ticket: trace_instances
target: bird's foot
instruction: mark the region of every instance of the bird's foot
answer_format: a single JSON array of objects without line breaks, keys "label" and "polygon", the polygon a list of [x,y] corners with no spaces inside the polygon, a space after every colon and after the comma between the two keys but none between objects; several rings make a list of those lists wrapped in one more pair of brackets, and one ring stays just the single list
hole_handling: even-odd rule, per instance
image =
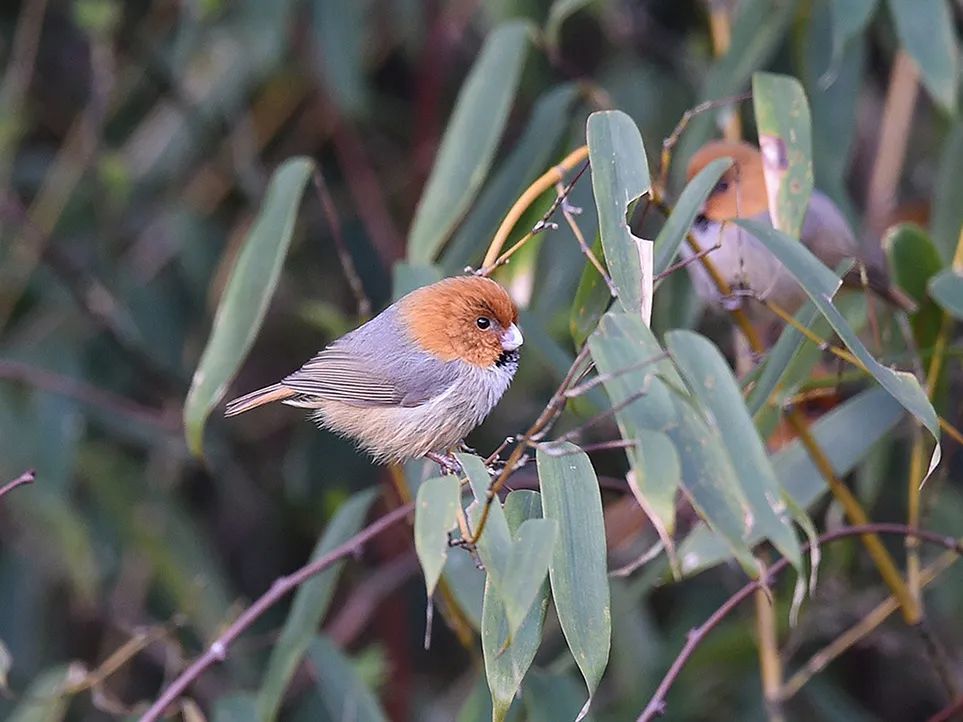
[{"label": "bird's foot", "polygon": [[454,475],[458,475],[462,473],[462,465],[451,455],[444,455],[433,452],[428,452],[424,457],[438,464],[442,474]]},{"label": "bird's foot", "polygon": [[734,288],[729,294],[721,298],[721,304],[726,311],[735,311],[741,309],[746,298],[756,298],[756,294],[750,289]]}]

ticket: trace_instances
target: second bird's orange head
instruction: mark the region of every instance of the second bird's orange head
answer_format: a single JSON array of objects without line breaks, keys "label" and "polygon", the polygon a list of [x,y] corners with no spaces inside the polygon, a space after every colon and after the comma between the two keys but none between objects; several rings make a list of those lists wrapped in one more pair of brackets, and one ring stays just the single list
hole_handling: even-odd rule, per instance
[{"label": "second bird's orange head", "polygon": [[506,352],[516,350],[522,343],[521,335],[516,325],[518,313],[514,303],[504,288],[492,280],[475,275],[450,278],[412,292],[398,302],[399,315],[413,342],[423,350],[444,361],[460,360],[482,367],[494,366]]},{"label": "second bird's orange head", "polygon": [[690,159],[687,169],[687,180],[691,180],[710,163],[721,158],[732,158],[733,164],[721,177],[706,200],[702,215],[712,221],[719,222],[739,217],[746,218],[767,212],[768,202],[761,154],[758,148],[745,142],[719,140],[710,142],[701,147]]}]

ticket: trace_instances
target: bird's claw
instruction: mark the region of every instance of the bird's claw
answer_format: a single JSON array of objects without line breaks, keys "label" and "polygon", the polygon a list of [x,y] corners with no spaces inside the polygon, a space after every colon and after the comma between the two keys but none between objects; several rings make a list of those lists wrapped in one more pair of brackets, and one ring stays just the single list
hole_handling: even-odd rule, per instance
[{"label": "bird's claw", "polygon": [[424,456],[438,465],[442,474],[453,475],[460,475],[462,472],[462,466],[452,455],[444,455],[433,452],[429,452]]}]

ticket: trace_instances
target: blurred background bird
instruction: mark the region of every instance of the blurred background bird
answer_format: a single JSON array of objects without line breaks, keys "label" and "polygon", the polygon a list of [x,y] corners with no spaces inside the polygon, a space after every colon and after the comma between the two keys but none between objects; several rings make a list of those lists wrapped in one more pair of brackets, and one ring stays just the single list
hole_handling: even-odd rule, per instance
[{"label": "blurred background bird", "polygon": [[380,464],[426,456],[449,468],[454,463],[449,453],[460,445],[465,436],[483,421],[507,389],[517,369],[522,336],[517,326],[517,309],[506,291],[494,281],[476,276],[448,278],[409,293],[374,318],[329,345],[298,370],[277,383],[235,399],[227,405],[226,416],[233,416],[273,401],[313,410],[312,418],[322,427],[353,440]]},{"label": "blurred background bird", "polygon": [[[708,197],[692,228],[692,233],[715,267],[736,293],[732,298],[724,298],[700,261],[694,260],[687,265],[697,293],[708,302],[731,308],[740,306],[744,296],[770,301],[794,313],[806,298],[805,293],[789,272],[754,235],[729,221],[738,218],[751,219],[771,225],[762,159],[759,149],[746,142],[712,141],[700,148],[690,160],[686,174],[690,180],[715,159],[729,157],[734,163],[722,176]],[[827,267],[834,269],[847,258],[857,262],[843,280],[847,285],[862,286],[865,272],[865,285],[893,305],[910,311],[916,306],[909,297],[891,284],[882,254],[867,255],[854,236],[843,214],[830,198],[818,190],[813,190],[799,239]],[[696,253],[683,243],[682,254],[691,259]]]}]

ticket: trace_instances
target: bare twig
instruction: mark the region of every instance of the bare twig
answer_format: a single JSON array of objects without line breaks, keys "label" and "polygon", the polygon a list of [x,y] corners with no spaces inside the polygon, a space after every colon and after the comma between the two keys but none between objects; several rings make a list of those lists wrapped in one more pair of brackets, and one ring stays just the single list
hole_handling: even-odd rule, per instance
[{"label": "bare twig", "polygon": [[410,503],[392,510],[333,550],[290,574],[276,579],[268,590],[251,605],[222,633],[210,645],[205,652],[181,672],[141,718],[140,722],[156,722],[169,706],[174,703],[199,676],[216,663],[223,662],[227,657],[229,646],[271,607],[302,584],[339,560],[354,553],[368,541],[404,519],[414,508],[414,504]]},{"label": "bare twig", "polygon": [[[607,285],[612,296],[617,296],[617,290],[611,278],[604,267],[588,245],[581,230],[574,217],[575,212],[564,199],[561,204],[561,212],[577,241],[582,252],[593,266],[599,273]],[[573,180],[566,189],[560,182],[555,185],[559,198],[565,198],[570,192],[571,188],[575,181]],[[584,171],[585,165],[579,175]]]},{"label": "bare twig", "polygon": [[[696,649],[710,632],[717,626],[737,607],[757,590],[771,585],[789,563],[784,557],[766,569],[765,578],[749,582],[723,603],[702,625],[689,631],[685,644],[665,675],[645,708],[636,722],[649,722],[665,712],[667,693]],[[855,536],[880,535],[915,536],[925,542],[951,550],[958,554],[963,554],[963,543],[958,539],[927,530],[915,529],[903,524],[887,523],[874,523],[843,528],[822,535],[818,541],[820,545]],[[806,553],[810,549],[810,544],[804,544],[802,552]]]},{"label": "bare twig", "polygon": [[15,479],[0,487],[0,499],[4,496],[20,486],[30,484],[34,482],[36,477],[36,473],[33,469],[29,469]]},{"label": "bare twig", "polygon": [[313,182],[332,234],[338,256],[350,288],[357,301],[358,315],[362,320],[370,317],[372,308],[370,299],[366,295],[361,279],[343,237],[341,225],[335,205],[328,190],[320,170],[316,169],[313,175]]}]

